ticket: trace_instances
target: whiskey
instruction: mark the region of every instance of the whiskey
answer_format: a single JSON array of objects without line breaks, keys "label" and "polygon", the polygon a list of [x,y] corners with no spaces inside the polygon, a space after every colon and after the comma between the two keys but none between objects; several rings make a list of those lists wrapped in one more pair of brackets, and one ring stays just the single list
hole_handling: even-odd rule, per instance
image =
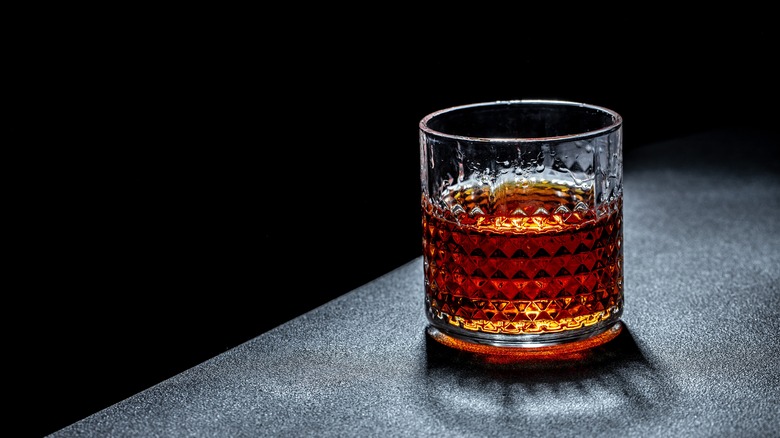
[{"label": "whiskey", "polygon": [[623,302],[622,196],[596,206],[591,192],[564,185],[507,183],[494,188],[487,185],[456,185],[435,202],[423,197],[423,239],[426,310],[432,323],[462,331],[506,335],[530,335],[573,332],[606,321],[617,320],[622,312]]}]

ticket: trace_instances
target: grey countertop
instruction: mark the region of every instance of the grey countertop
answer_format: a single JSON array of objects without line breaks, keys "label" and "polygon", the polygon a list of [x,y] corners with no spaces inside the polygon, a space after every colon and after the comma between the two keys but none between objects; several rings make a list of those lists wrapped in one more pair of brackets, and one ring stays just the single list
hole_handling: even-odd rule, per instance
[{"label": "grey countertop", "polygon": [[625,156],[624,233],[625,267],[625,329],[617,339],[576,360],[496,362],[446,349],[426,337],[423,305],[422,258],[416,258],[367,284],[175,376],[52,434],[56,437],[309,436],[520,436],[524,435],[645,437],[692,436],[780,436],[780,177],[777,140],[764,132],[723,130],[676,139],[633,150]]}]

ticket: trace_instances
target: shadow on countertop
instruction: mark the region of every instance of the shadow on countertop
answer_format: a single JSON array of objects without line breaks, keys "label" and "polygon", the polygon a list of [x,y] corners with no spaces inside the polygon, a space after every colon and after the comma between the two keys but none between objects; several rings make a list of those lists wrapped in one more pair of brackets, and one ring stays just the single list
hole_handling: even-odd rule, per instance
[{"label": "shadow on countertop", "polygon": [[665,414],[673,402],[676,392],[669,378],[649,360],[638,346],[628,328],[624,327],[623,331],[612,341],[590,350],[584,355],[556,359],[500,360],[482,355],[451,349],[426,336],[426,380],[422,384],[426,392],[420,404],[430,410],[430,415],[445,423],[455,432],[473,434],[502,434],[534,430],[552,433],[559,429],[571,434],[582,433],[598,433],[606,428],[624,428],[627,421],[647,420]]}]

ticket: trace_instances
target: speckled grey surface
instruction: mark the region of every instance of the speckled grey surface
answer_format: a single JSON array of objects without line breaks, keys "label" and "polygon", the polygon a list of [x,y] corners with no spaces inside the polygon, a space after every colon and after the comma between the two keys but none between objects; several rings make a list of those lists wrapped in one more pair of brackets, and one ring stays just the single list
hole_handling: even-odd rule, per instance
[{"label": "speckled grey surface", "polygon": [[776,139],[756,132],[725,131],[703,134],[657,144],[633,151],[625,160],[625,332],[581,361],[510,364],[489,364],[452,352],[426,338],[422,298],[422,259],[416,259],[370,283],[239,346],[53,434],[57,437],[312,436],[577,436],[652,437],[689,436],[757,437],[780,436],[780,188]]}]

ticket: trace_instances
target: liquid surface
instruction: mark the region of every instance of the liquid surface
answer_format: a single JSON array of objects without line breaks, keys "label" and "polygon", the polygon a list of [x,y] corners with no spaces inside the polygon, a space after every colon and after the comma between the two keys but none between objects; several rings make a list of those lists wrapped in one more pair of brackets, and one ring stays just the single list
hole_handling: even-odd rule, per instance
[{"label": "liquid surface", "polygon": [[429,317],[434,324],[447,324],[470,331],[500,334],[536,334],[576,330],[619,316],[623,306],[622,198],[615,199],[601,213],[588,206],[588,197],[569,188],[549,185],[530,186],[506,185],[493,190],[486,186],[459,187],[446,195],[438,206],[423,198],[423,237],[426,302]]}]

